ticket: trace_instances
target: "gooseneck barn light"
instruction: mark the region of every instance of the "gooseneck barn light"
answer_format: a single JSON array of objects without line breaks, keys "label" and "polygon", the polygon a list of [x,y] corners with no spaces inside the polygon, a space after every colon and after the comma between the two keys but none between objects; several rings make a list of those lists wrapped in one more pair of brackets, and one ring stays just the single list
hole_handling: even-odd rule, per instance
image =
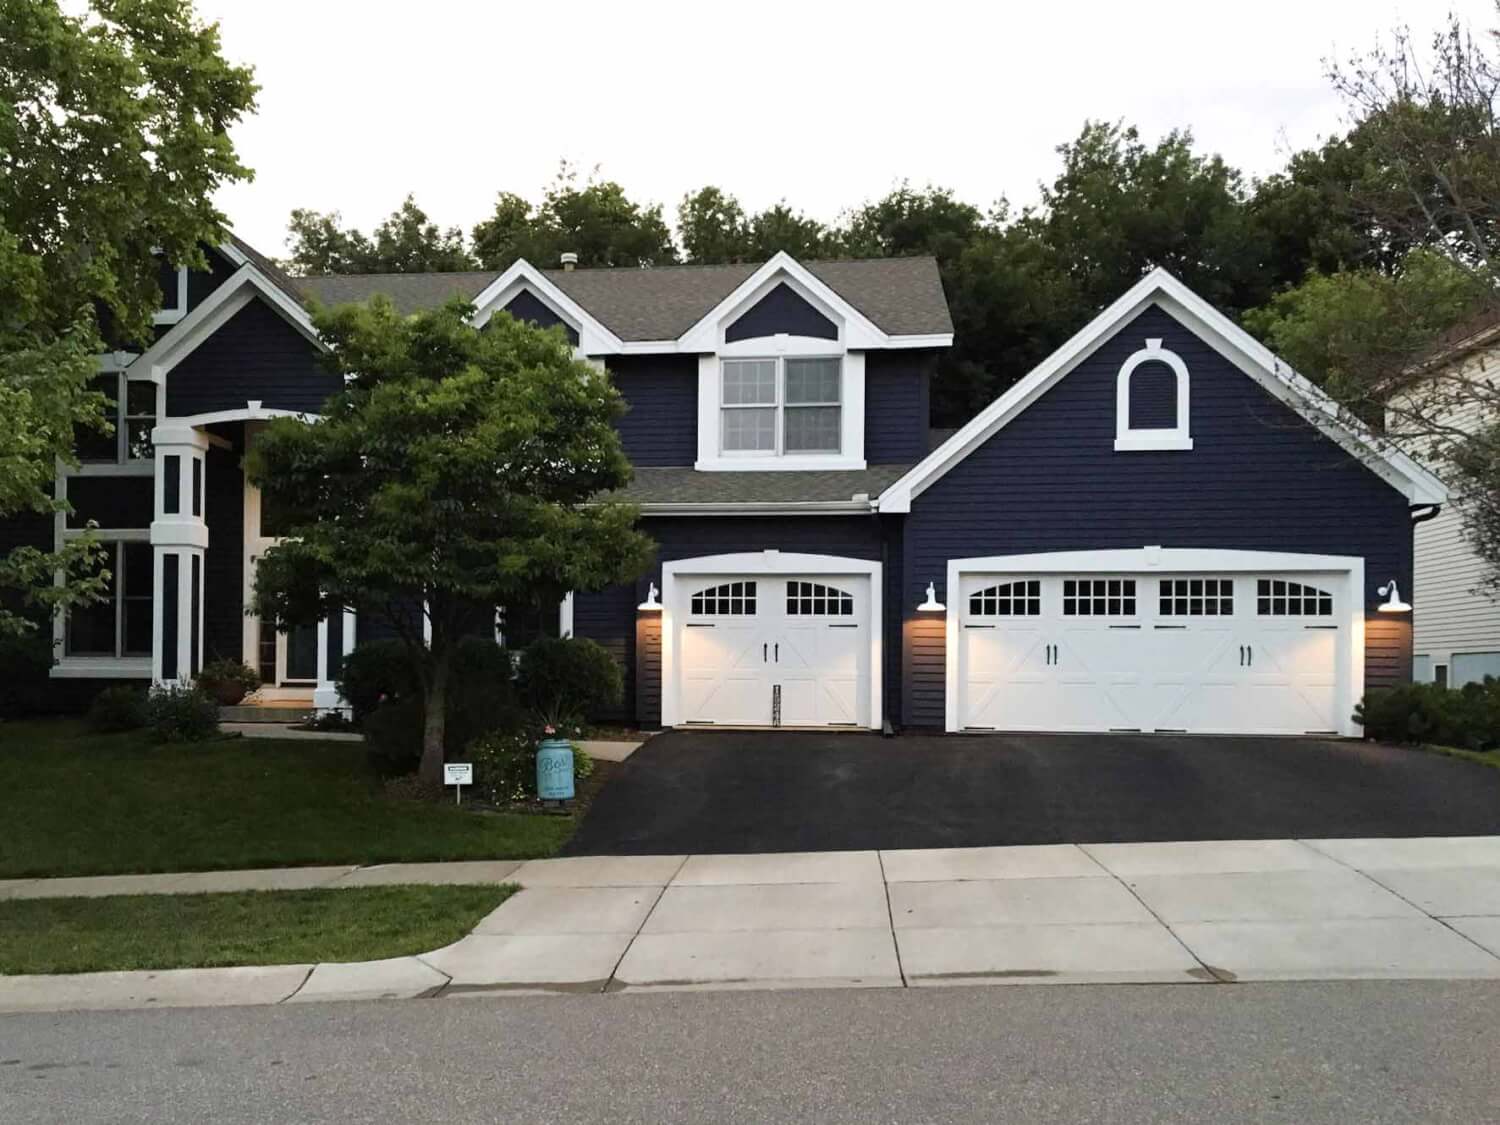
[{"label": "gooseneck barn light", "polygon": [[1401,599],[1396,581],[1393,577],[1388,583],[1378,587],[1377,593],[1387,599],[1377,607],[1379,612],[1386,613],[1409,613],[1413,610],[1411,604]]},{"label": "gooseneck barn light", "polygon": [[917,612],[945,612],[946,606],[936,600],[935,583],[929,582],[926,589],[926,599],[917,608]]}]

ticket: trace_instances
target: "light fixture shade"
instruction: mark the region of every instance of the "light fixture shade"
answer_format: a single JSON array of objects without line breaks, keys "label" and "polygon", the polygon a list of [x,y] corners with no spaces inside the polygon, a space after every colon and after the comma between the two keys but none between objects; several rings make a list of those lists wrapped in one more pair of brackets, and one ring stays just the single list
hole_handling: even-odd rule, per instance
[{"label": "light fixture shade", "polygon": [[917,612],[929,612],[933,613],[946,611],[946,606],[936,600],[935,583],[929,582],[926,589],[926,599],[917,608]]},{"label": "light fixture shade", "polygon": [[1401,599],[1396,580],[1393,578],[1386,584],[1379,587],[1376,592],[1387,599],[1377,607],[1378,612],[1396,614],[1409,613],[1413,610],[1411,604]]},{"label": "light fixture shade", "polygon": [[654,581],[649,584],[648,595],[646,601],[638,605],[638,611],[647,612],[660,612],[663,608],[659,600],[659,591]]}]

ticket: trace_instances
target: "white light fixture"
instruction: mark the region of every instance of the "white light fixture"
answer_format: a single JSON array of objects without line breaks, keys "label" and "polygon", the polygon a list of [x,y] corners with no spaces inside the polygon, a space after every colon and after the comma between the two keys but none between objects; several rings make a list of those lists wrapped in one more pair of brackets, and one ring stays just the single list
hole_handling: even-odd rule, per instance
[{"label": "white light fixture", "polygon": [[936,600],[935,583],[929,582],[926,589],[926,599],[917,608],[917,612],[945,612],[946,606]]},{"label": "white light fixture", "polygon": [[662,607],[658,597],[658,589],[655,583],[651,582],[649,586],[648,595],[646,601],[637,606],[638,611],[651,612],[657,612],[661,611]]},{"label": "white light fixture", "polygon": [[1378,587],[1377,593],[1387,599],[1377,607],[1379,612],[1386,613],[1409,613],[1413,610],[1411,604],[1402,600],[1394,577],[1386,584]]}]

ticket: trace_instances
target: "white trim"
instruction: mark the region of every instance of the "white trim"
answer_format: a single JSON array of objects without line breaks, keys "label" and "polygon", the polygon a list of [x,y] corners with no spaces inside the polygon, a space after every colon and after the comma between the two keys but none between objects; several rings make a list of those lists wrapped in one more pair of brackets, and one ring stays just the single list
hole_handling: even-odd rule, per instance
[{"label": "white trim", "polygon": [[577,330],[579,337],[578,350],[586,355],[618,353],[623,350],[623,343],[618,336],[563,291],[536,267],[520,258],[472,298],[475,310],[470,323],[480,328],[524,287]]},{"label": "white trim", "polygon": [[835,322],[839,330],[839,342],[847,349],[885,348],[892,338],[829,286],[784,251],[779,251],[678,338],[679,351],[718,351],[725,345],[725,331],[743,313],[779,285],[783,283]]},{"label": "white trim", "polygon": [[49,671],[50,678],[67,679],[138,679],[149,680],[152,676],[152,657],[133,657],[125,658],[76,656],[59,658]]},{"label": "white trim", "polygon": [[175,324],[181,321],[187,313],[188,299],[188,268],[184,265],[177,268],[176,306],[169,307],[165,305],[154,313],[152,322],[156,325]]},{"label": "white trim", "polygon": [[559,604],[559,638],[567,638],[574,636],[574,591],[568,591]]},{"label": "white trim", "polygon": [[[174,416],[169,419],[172,424],[199,427],[237,421],[265,421],[288,416],[310,422],[319,415],[283,409],[261,407],[259,400],[249,400],[245,408],[223,410],[187,416]],[[213,441],[213,436],[208,434],[208,440]]]},{"label": "white trim", "polygon": [[1448,493],[1438,478],[1341,411],[1333,400],[1163,269],[1155,269],[881,495],[880,511],[909,512],[912,500],[1024,410],[1093,351],[1096,346],[1146,308],[1156,305],[1179,319],[1219,353],[1403,493],[1411,504],[1441,504]]},{"label": "white trim", "polygon": [[145,373],[134,377],[162,383],[170,371],[258,295],[269,303],[290,325],[321,350],[329,350],[313,326],[308,311],[267,279],[252,263],[246,262],[137,360],[132,369]]},{"label": "white trim", "polygon": [[[865,357],[863,352],[843,352],[836,341],[781,335],[728,345],[736,351],[704,354],[698,360],[698,455],[693,468],[710,472],[777,471],[859,471],[867,468],[864,447],[866,390]],[[840,451],[835,453],[782,453],[784,420],[784,359],[823,358],[840,360]],[[722,451],[722,395],[724,359],[755,359],[777,360],[776,451]]]},{"label": "white trim", "polygon": [[[1189,450],[1193,448],[1190,432],[1190,380],[1186,365],[1178,354],[1162,347],[1162,338],[1148,338],[1144,347],[1130,355],[1117,373],[1116,405],[1117,427],[1114,448],[1118,451],[1145,450]],[[1173,427],[1153,428],[1135,428],[1130,423],[1130,381],[1137,368],[1148,362],[1164,363],[1173,372],[1175,385],[1175,420]]]},{"label": "white trim", "polygon": [[850,500],[846,501],[820,501],[690,502],[673,503],[669,502],[643,503],[637,505],[642,516],[700,516],[709,515],[732,516],[757,515],[825,515],[866,514],[875,510],[875,502],[868,500]]},{"label": "white trim", "polygon": [[833,555],[786,553],[771,548],[760,552],[733,553],[676,560],[663,564],[661,599],[661,685],[662,725],[671,727],[677,723],[678,698],[673,610],[678,576],[815,574],[867,576],[869,583],[870,651],[869,662],[869,711],[865,725],[871,729],[882,729],[883,646],[882,569],[881,562]]},{"label": "white trim", "polygon": [[1300,572],[1341,573],[1347,575],[1344,602],[1344,644],[1339,656],[1341,690],[1338,702],[1341,734],[1358,737],[1363,729],[1350,718],[1356,703],[1364,695],[1366,614],[1365,563],[1362,557],[1228,549],[1171,548],[1148,546],[1137,549],[1056,552],[949,559],[945,595],[953,610],[947,614],[945,640],[945,731],[959,732],[959,693],[963,672],[959,665],[962,579],[968,574],[1145,573],[1189,573]]}]

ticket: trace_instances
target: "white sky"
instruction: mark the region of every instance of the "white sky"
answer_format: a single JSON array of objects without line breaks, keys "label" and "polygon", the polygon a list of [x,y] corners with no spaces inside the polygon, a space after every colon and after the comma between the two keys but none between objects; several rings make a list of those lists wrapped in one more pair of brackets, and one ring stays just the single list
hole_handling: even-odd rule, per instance
[{"label": "white sky", "polygon": [[1425,40],[1451,7],[1481,33],[1499,24],[1493,0],[1160,0],[1154,3],[819,2],[671,3],[642,0],[466,3],[442,0],[197,0],[202,18],[220,21],[227,56],[254,65],[262,88],[258,115],[238,128],[234,140],[257,179],[223,192],[219,201],[239,234],[266,253],[283,254],[287,214],[295,206],[337,211],[361,229],[375,225],[411,190],[433,220],[468,228],[489,213],[494,194],[503,188],[537,200],[563,157],[621,183],[634,200],[665,203],[669,223],[684,192],[714,182],[754,210],[783,198],[824,221],[908,179],[947,186],[982,207],[1003,195],[1022,205],[1058,170],[1054,146],[1075,136],[1085,118],[1125,119],[1152,141],[1172,127],[1191,127],[1201,150],[1217,152],[1251,175],[1274,171],[1287,154],[1341,128],[1341,107],[1325,81],[1323,59],[1366,49],[1399,22]]}]

